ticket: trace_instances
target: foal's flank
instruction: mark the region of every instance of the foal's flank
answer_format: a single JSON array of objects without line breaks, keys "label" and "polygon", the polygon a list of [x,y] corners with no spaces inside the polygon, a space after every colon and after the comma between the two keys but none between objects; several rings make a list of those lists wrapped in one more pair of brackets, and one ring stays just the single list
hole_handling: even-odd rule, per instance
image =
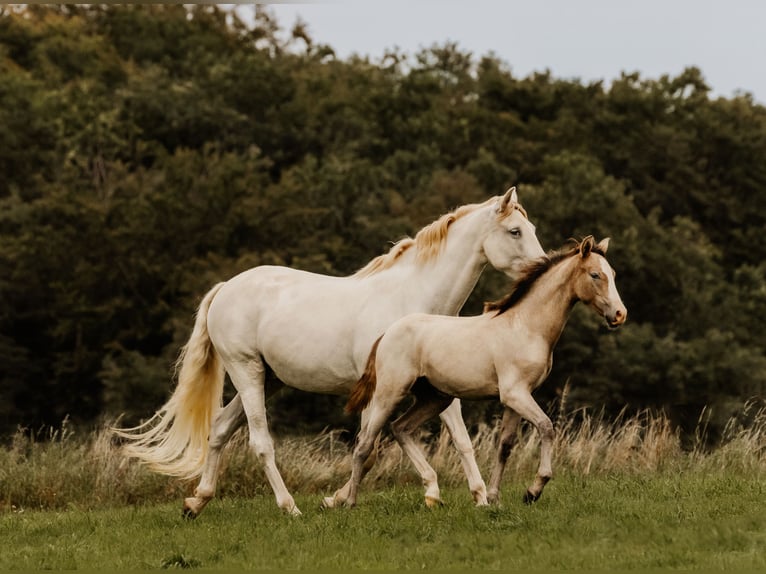
[{"label": "foal's flank", "polygon": [[533,398],[532,393],[548,376],[552,363],[552,353],[574,304],[581,301],[604,318],[610,328],[620,327],[627,318],[627,311],[616,289],[614,271],[606,260],[609,239],[596,243],[591,235],[569,248],[564,248],[528,265],[513,290],[500,300],[486,305],[484,314],[474,317],[447,317],[420,313],[407,316],[393,323],[373,348],[364,373],[355,386],[346,409],[355,413],[363,409],[362,424],[353,458],[352,475],[348,485],[334,495],[334,504],[354,505],[364,463],[380,430],[400,401],[409,393],[417,380],[425,380],[435,392],[418,393],[416,403],[395,425],[399,432],[394,433],[403,448],[409,442],[408,425],[402,422],[434,409],[433,403],[443,401],[445,395],[468,399],[498,397],[505,407],[496,462],[488,490],[488,500],[497,502],[501,480],[520,417],[528,420],[537,428],[541,441],[540,462],[535,479],[525,493],[524,502],[531,503],[538,499],[552,474],[551,459],[553,424]]}]

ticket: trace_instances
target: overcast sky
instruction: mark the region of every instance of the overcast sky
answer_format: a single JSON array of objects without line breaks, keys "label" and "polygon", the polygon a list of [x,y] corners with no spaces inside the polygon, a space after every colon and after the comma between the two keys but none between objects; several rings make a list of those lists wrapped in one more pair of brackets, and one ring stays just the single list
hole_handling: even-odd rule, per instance
[{"label": "overcast sky", "polygon": [[[345,58],[354,53],[379,58],[387,48],[397,47],[410,55],[435,43],[456,42],[461,50],[470,51],[476,58],[493,52],[508,65],[515,76],[524,77],[534,71],[549,69],[556,78],[612,81],[622,73],[638,71],[643,78],[658,78],[664,74],[675,76],[688,66],[699,66],[714,96],[732,97],[737,91],[749,92],[762,104],[766,103],[766,1],[754,0],[489,0],[338,0],[330,2],[274,4],[270,7],[281,27],[290,29],[299,15],[304,20],[314,41],[331,45],[339,57]],[[244,14],[253,8],[240,6]]]}]

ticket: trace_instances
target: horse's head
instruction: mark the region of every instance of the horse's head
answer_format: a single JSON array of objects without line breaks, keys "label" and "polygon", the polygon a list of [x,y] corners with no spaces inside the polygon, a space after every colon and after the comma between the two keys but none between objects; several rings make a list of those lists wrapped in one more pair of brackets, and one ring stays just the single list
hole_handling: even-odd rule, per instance
[{"label": "horse's head", "polygon": [[622,301],[615,284],[615,273],[605,257],[609,243],[609,238],[604,239],[597,244],[592,236],[587,236],[577,247],[578,252],[575,256],[578,262],[576,273],[574,279],[574,290],[577,297],[604,317],[609,327],[614,329],[623,324],[627,318],[627,310]]},{"label": "horse's head", "polygon": [[536,236],[535,226],[529,221],[523,207],[519,204],[515,187],[511,187],[505,195],[498,199],[491,210],[489,228],[482,247],[489,262],[496,269],[503,272],[512,277],[516,275],[522,265],[530,260],[543,257],[545,253]]}]

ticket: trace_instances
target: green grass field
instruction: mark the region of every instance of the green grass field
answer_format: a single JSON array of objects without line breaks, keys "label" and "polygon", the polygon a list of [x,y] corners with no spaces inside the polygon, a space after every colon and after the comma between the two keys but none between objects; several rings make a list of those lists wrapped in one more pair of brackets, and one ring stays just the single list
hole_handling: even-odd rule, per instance
[{"label": "green grass field", "polygon": [[[537,504],[525,507],[520,498],[534,475],[539,455],[537,435],[526,426],[509,461],[500,507],[474,508],[455,451],[444,433],[430,438],[429,458],[439,474],[444,507],[428,510],[412,467],[395,444],[385,441],[377,464],[362,484],[357,508],[320,511],[320,501],[349,478],[350,450],[332,434],[277,440],[278,464],[304,515],[296,518],[281,513],[255,459],[248,454],[243,433],[228,447],[218,495],[195,522],[181,519],[181,502],[196,483],[156,475],[123,458],[105,430],[81,436],[66,427],[35,440],[20,432],[7,448],[0,449],[0,570],[17,569],[95,570],[180,568],[221,569],[389,570],[394,569],[656,569],[766,570],[766,414],[762,409],[746,427],[732,425],[723,443],[714,448],[681,449],[678,435],[663,417],[642,416],[613,422],[588,417],[559,420],[554,452],[554,477]],[[487,427],[475,434],[476,457],[486,478],[493,459],[496,429]]]},{"label": "green grass field", "polygon": [[268,493],[249,499],[229,497],[214,501],[195,522],[180,518],[180,501],[113,509],[9,512],[0,516],[0,569],[158,569],[165,568],[308,569],[623,569],[646,568],[681,569],[766,569],[766,485],[761,478],[712,474],[580,477],[567,473],[551,482],[542,499],[530,508],[519,501],[525,485],[515,477],[508,482],[502,507],[474,508],[466,489],[444,489],[445,506],[431,511],[423,506],[421,488],[410,486],[364,491],[357,509],[319,510],[319,495],[296,497],[305,514],[297,519],[280,513]]}]

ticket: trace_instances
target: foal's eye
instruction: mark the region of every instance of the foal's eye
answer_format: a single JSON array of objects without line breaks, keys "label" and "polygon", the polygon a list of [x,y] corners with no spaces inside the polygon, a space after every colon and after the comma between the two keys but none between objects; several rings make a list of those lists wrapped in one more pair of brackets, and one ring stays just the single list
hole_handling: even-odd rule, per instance
[{"label": "foal's eye", "polygon": [[590,274],[591,278],[595,279],[599,279],[600,278],[600,274],[597,272],[591,272]]},{"label": "foal's eye", "polygon": [[521,231],[518,227],[515,227],[508,230],[511,236],[517,237],[521,236]]}]

